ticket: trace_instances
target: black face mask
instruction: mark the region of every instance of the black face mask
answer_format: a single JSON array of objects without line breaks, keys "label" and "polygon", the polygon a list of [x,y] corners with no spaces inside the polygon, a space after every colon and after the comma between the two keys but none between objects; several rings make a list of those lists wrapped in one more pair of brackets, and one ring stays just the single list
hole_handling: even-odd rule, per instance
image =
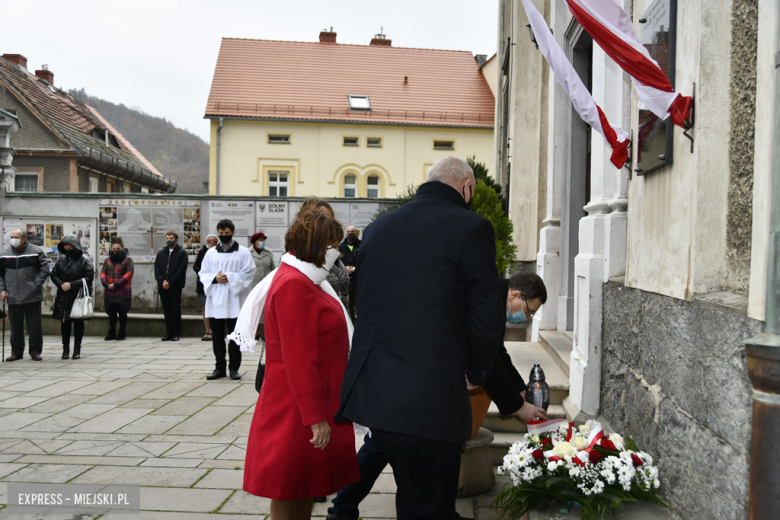
[{"label": "black face mask", "polygon": [[226,245],[230,243],[233,239],[233,236],[231,235],[221,235],[220,234],[219,239],[221,242],[221,243]]},{"label": "black face mask", "polygon": [[166,244],[168,248],[174,248],[176,244],[176,241],[166,241]]},{"label": "black face mask", "polygon": [[122,250],[118,251],[111,251],[110,256],[111,260],[116,263],[118,263],[122,262],[125,258],[127,254],[125,250]]},{"label": "black face mask", "polygon": [[72,258],[76,256],[77,252],[75,250],[71,249],[72,250],[65,250],[65,253],[64,253],[68,258]]},{"label": "black face mask", "polygon": [[357,239],[357,235],[354,233],[348,233],[346,239],[351,243],[355,241]]}]

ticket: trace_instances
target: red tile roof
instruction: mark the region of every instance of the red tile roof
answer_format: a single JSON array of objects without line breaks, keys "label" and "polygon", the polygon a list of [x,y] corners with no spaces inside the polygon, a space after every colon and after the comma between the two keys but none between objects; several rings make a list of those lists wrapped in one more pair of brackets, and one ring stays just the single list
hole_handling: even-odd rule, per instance
[{"label": "red tile roof", "polygon": [[[489,87],[470,52],[310,42],[293,42],[223,38],[205,113],[206,117],[227,116],[288,119],[411,124],[431,126],[462,126],[493,128],[495,103]],[[368,95],[372,111],[350,111],[347,95]]]},{"label": "red tile roof", "polygon": [[[67,141],[72,148],[93,147],[117,158],[147,169],[157,176],[164,177],[159,171],[92,107],[79,99],[60,89],[53,88],[30,72],[22,69],[18,65],[0,57],[0,83],[5,83],[13,89],[44,118],[44,122],[60,134],[58,137]],[[119,149],[112,147],[106,148],[104,139],[99,139],[92,136],[93,130],[97,130],[102,134],[105,129],[115,136],[119,145]]]}]

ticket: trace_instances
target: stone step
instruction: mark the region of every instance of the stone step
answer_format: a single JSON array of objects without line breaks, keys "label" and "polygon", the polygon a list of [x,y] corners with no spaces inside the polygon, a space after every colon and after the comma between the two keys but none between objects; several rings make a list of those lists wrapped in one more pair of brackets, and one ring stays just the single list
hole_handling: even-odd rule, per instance
[{"label": "stone step", "polygon": [[539,364],[544,371],[546,380],[551,390],[551,404],[560,404],[568,394],[569,388],[569,380],[568,373],[563,371],[552,356],[540,343],[528,342],[518,342],[504,341],[513,364],[523,378],[527,383],[533,364]]},{"label": "stone step", "polygon": [[[161,314],[151,314],[129,313],[126,332],[128,337],[161,337],[166,335],[165,317]],[[85,336],[105,336],[109,328],[109,316],[102,311],[96,310],[94,316],[85,322]],[[181,325],[181,337],[203,337],[205,330],[202,316],[183,315]],[[44,315],[42,321],[43,335],[60,335],[61,321],[53,319],[51,315]]]},{"label": "stone step", "polygon": [[504,337],[505,341],[517,341],[524,342],[529,340],[530,333],[530,328],[528,324],[515,324],[507,323],[505,330],[505,335]]},{"label": "stone step", "polygon": [[550,355],[553,361],[558,365],[568,378],[569,372],[570,355],[573,349],[573,342],[571,338],[566,332],[552,331],[539,331],[540,343]]}]

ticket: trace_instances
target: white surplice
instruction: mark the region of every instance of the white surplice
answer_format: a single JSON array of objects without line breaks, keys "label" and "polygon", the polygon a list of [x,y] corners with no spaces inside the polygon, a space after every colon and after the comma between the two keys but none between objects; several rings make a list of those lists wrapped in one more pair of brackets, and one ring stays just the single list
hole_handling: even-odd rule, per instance
[{"label": "white surplice", "polygon": [[[231,252],[219,252],[217,247],[212,248],[205,254],[199,274],[199,278],[204,287],[204,291],[207,297],[205,308],[205,317],[221,319],[238,317],[241,307],[250,292],[256,269],[254,261],[248,248],[238,245],[238,249]],[[220,271],[227,276],[227,283],[213,283],[216,276]]]}]

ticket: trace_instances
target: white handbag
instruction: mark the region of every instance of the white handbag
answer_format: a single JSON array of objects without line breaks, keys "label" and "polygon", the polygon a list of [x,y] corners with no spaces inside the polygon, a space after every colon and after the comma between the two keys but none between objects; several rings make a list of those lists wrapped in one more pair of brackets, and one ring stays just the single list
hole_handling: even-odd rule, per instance
[{"label": "white handbag", "polygon": [[71,311],[70,316],[71,319],[83,319],[92,317],[94,313],[93,299],[89,293],[86,282],[83,278],[82,280],[82,286],[77,297],[74,301]]}]

